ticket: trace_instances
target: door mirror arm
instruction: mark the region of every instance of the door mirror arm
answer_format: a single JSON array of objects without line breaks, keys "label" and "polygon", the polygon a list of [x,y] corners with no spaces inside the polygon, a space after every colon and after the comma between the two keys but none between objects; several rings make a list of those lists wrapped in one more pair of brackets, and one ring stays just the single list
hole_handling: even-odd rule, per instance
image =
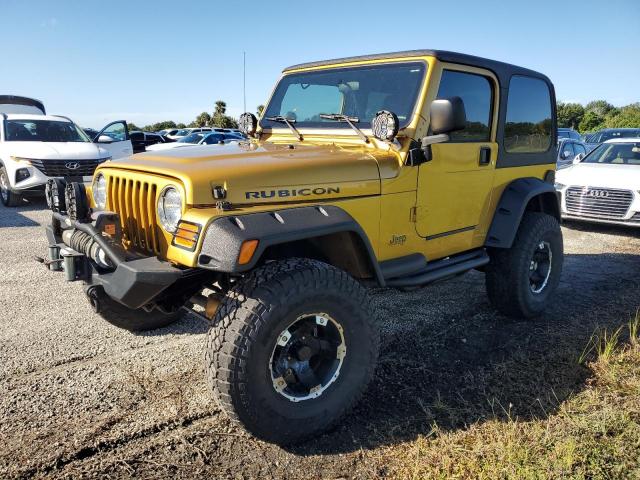
[{"label": "door mirror arm", "polygon": [[441,143],[447,142],[451,139],[448,134],[438,134],[436,135],[429,135],[422,138],[421,143],[421,149],[424,155],[424,161],[427,162],[431,161],[433,159],[431,145]]}]

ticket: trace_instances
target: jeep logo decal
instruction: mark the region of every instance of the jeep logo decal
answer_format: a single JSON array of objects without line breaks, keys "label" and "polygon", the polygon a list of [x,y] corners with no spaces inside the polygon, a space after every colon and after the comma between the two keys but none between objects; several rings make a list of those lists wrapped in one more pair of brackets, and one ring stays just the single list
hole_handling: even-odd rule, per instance
[{"label": "jeep logo decal", "polygon": [[252,191],[245,192],[246,199],[253,199],[282,198],[300,196],[323,195],[336,194],[340,193],[340,187],[317,187],[312,189],[311,188],[291,189],[270,190]]}]

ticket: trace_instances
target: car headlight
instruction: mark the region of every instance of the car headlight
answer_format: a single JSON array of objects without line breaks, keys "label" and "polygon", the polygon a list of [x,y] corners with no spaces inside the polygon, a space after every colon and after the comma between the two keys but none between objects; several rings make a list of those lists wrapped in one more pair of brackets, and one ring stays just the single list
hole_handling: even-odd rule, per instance
[{"label": "car headlight", "polygon": [[555,184],[554,185],[556,190],[561,190],[566,187],[565,186],[565,185],[561,183],[555,182]]},{"label": "car headlight", "polygon": [[32,164],[31,159],[30,159],[19,157],[12,156],[11,158],[17,163],[21,165],[27,166],[31,166]]},{"label": "car headlight", "polygon": [[157,211],[160,222],[163,228],[170,233],[174,233],[176,230],[182,214],[182,200],[179,191],[173,186],[167,186],[162,191],[158,200]]},{"label": "car headlight", "polygon": [[107,183],[106,179],[103,174],[98,174],[95,178],[92,185],[92,194],[94,202],[97,208],[101,210],[105,209],[106,205],[107,193]]}]

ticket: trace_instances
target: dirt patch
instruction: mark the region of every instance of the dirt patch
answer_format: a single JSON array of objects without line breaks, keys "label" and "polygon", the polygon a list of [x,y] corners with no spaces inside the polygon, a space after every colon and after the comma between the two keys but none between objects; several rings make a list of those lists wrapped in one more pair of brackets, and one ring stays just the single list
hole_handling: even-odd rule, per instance
[{"label": "dirt patch", "polygon": [[375,380],[361,403],[335,430],[296,448],[284,449],[252,439],[232,424],[217,410],[204,382],[202,353],[206,325],[190,317],[171,327],[139,336],[121,331],[98,319],[84,302],[82,289],[31,261],[29,256],[45,254],[40,224],[46,221],[47,213],[29,208],[13,212],[0,208],[0,272],[0,306],[3,310],[0,354],[0,477],[86,477],[187,478],[200,474],[221,478],[372,478],[386,475],[385,466],[375,461],[380,450],[429,434],[434,423],[443,431],[455,431],[489,421],[525,420],[549,417],[572,395],[584,389],[589,372],[577,361],[595,328],[619,326],[635,314],[638,303],[640,240],[634,230],[570,224],[564,227],[566,259],[561,285],[554,304],[544,316],[532,322],[510,320],[495,313],[486,300],[483,274],[475,272],[413,292],[380,289],[373,291],[376,306],[384,320],[384,344]]}]

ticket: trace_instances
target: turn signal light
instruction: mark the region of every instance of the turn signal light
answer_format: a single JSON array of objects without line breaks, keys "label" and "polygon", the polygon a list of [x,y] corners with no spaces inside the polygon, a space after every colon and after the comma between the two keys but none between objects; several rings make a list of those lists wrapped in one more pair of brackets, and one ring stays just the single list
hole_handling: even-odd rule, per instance
[{"label": "turn signal light", "polygon": [[251,260],[257,248],[259,241],[257,240],[248,240],[243,242],[241,246],[240,251],[238,258],[238,264],[243,265],[248,264]]},{"label": "turn signal light", "polygon": [[200,225],[180,220],[173,237],[172,245],[192,251],[196,248],[201,228]]}]

